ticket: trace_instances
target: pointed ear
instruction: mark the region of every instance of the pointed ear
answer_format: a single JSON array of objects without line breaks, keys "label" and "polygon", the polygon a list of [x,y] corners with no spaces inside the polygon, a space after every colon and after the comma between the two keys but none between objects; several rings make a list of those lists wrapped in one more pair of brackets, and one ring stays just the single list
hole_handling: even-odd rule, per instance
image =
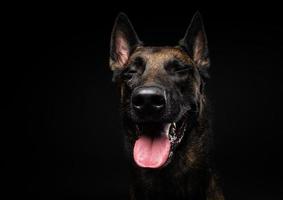
[{"label": "pointed ear", "polygon": [[127,16],[123,13],[119,13],[119,14],[116,19],[112,32],[111,38],[110,55],[110,66],[112,70],[116,70],[116,69],[120,70],[124,68],[125,64],[126,64],[131,53],[137,46],[142,45],[142,43],[139,39],[132,25]]},{"label": "pointed ear", "polygon": [[199,70],[204,71],[209,68],[210,63],[208,53],[207,38],[205,32],[205,31],[202,20],[201,14],[197,11],[194,15],[190,25],[188,28],[184,37],[179,43],[179,45],[185,49],[194,61],[197,66]]}]

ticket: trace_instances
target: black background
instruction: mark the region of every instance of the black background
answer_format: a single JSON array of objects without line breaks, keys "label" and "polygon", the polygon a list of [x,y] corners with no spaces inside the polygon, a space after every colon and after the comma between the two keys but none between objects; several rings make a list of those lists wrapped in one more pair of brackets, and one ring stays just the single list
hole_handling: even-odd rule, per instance
[{"label": "black background", "polygon": [[128,186],[127,163],[123,150],[123,137],[119,115],[119,99],[114,85],[111,81],[111,72],[108,66],[109,44],[110,35],[114,20],[120,10],[127,13],[141,39],[148,45],[174,45],[183,36],[193,14],[197,9],[202,13],[208,38],[212,65],[210,70],[211,78],[208,84],[208,94],[211,100],[214,112],[213,116],[216,150],[216,162],[224,183],[224,189],[227,199],[282,199],[282,121],[283,67],[282,63],[283,37],[282,15],[275,5],[258,7],[258,4],[247,7],[243,2],[206,5],[196,5],[173,2],[153,5],[153,2],[134,2],[123,5],[109,3],[105,6],[80,4],[46,4],[24,4],[8,15],[16,20],[10,24],[11,30],[10,46],[15,52],[11,60],[18,63],[9,66],[4,86],[8,92],[9,141],[4,149],[5,166],[10,169],[5,180],[5,185],[12,189],[10,195],[16,194],[23,189],[23,196],[33,199],[89,199],[126,198]]}]

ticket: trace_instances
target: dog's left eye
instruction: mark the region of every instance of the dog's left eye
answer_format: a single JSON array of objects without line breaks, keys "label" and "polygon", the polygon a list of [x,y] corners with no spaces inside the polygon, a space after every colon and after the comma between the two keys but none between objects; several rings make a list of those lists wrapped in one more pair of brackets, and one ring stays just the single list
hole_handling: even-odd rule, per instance
[{"label": "dog's left eye", "polygon": [[186,72],[190,70],[191,70],[191,66],[185,65],[181,65],[176,67],[172,70],[176,73],[177,72]]},{"label": "dog's left eye", "polygon": [[177,61],[173,61],[173,62],[168,63],[165,67],[168,72],[172,74],[178,73],[182,73],[189,72],[192,68],[192,66],[191,65],[183,64]]}]

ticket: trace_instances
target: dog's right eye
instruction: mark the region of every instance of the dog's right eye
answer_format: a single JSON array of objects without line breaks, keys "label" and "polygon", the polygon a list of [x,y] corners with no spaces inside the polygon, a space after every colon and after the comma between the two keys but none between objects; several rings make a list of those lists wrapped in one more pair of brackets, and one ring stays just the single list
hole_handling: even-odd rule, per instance
[{"label": "dog's right eye", "polygon": [[135,65],[137,67],[144,67],[145,63],[144,59],[141,57],[136,57],[133,63],[133,65]]},{"label": "dog's right eye", "polygon": [[133,75],[137,73],[137,70],[129,68],[130,69],[128,69],[122,73],[123,80],[124,79],[131,79]]},{"label": "dog's right eye", "polygon": [[133,76],[134,75],[138,73],[141,74],[144,70],[145,66],[145,62],[143,58],[139,57],[136,57],[133,61],[128,67],[122,74],[123,79],[127,80],[132,78]]}]

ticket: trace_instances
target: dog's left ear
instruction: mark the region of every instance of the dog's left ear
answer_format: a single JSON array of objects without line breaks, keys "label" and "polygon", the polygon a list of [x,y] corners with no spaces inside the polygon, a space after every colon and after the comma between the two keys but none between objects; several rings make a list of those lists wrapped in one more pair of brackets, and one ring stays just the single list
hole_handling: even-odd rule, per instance
[{"label": "dog's left ear", "polygon": [[201,14],[197,11],[194,15],[190,25],[188,28],[184,37],[181,41],[180,39],[179,45],[187,51],[189,55],[193,60],[199,69],[199,70],[204,72],[205,71],[209,68],[210,63],[208,53],[207,39],[204,28],[202,19]]},{"label": "dog's left ear", "polygon": [[110,66],[113,71],[118,70],[122,70],[127,62],[131,53],[137,46],[142,45],[142,43],[139,39],[132,25],[125,13],[120,13],[117,17],[112,31],[110,49]]}]

